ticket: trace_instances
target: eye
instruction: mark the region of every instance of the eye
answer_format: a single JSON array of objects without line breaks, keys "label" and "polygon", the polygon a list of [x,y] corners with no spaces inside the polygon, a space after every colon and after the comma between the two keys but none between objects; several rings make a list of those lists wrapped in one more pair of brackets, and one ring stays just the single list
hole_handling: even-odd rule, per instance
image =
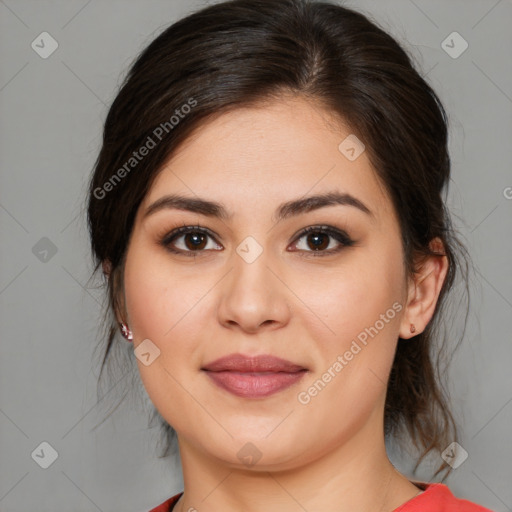
[{"label": "eye", "polygon": [[[307,253],[313,253],[307,256],[322,256],[337,253],[345,247],[352,246],[354,242],[345,232],[329,226],[312,226],[303,230],[298,236],[294,247]],[[306,236],[305,242],[300,241]]]},{"label": "eye", "polygon": [[209,250],[219,248],[220,246],[213,244],[208,245],[208,238],[213,238],[209,231],[198,226],[185,226],[171,232],[162,239],[160,243],[168,250],[173,253],[182,254],[189,256],[195,256],[194,252],[202,252],[205,250]]},{"label": "eye", "polygon": [[[296,241],[292,247],[306,253],[312,253],[307,256],[326,256],[339,252],[345,247],[353,246],[354,242],[346,233],[336,228],[329,226],[312,226],[304,229],[297,237]],[[208,247],[208,238],[215,239],[211,233],[206,229],[199,226],[183,226],[166,235],[160,240],[160,244],[172,253],[195,257],[196,253],[200,253],[206,250],[222,250],[222,246],[212,242]],[[306,237],[305,243],[300,240]],[[335,240],[333,249],[333,238]]]}]

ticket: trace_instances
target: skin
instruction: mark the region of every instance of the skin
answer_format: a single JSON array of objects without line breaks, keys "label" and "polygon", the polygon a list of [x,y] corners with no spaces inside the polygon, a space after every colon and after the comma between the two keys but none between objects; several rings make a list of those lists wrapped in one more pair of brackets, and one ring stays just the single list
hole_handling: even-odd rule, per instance
[{"label": "skin", "polygon": [[[447,256],[430,257],[414,280],[405,279],[399,225],[393,207],[365,152],[352,162],[337,149],[350,130],[316,105],[300,97],[289,97],[257,107],[240,109],[222,115],[204,125],[184,143],[163,168],[138,210],[125,261],[123,307],[116,315],[132,329],[134,348],[148,338],[161,352],[148,367],[136,359],[143,384],[159,412],[177,432],[184,479],[184,493],[174,511],[330,511],[392,511],[421,491],[393,467],[386,454],[383,430],[384,405],[387,382],[399,336],[411,344],[431,319],[448,267]],[[300,382],[269,397],[256,399],[239,398],[217,387],[199,368],[219,357],[236,352],[247,355],[272,354],[306,367],[309,371]],[[308,404],[301,404],[296,397],[324,374],[365,328],[371,326],[397,302],[403,307]],[[348,205],[333,205],[275,222],[273,212],[284,202],[327,191],[349,192],[370,208],[374,217]],[[144,210],[156,200],[172,192],[221,202],[234,216],[228,221],[177,209],[163,209],[144,218]],[[214,233],[192,257],[172,254],[160,244],[160,238],[183,225],[205,227]],[[328,237],[323,251],[342,247],[338,253],[314,257],[314,243],[297,236],[304,227],[327,225],[346,231],[355,244],[343,247],[334,237]],[[254,238],[264,251],[250,264],[235,251],[248,235]],[[236,455],[249,442],[261,452],[261,458],[250,467]],[[180,235],[173,243],[175,248],[193,251],[190,235]],[[411,322],[417,327],[414,336],[409,330]],[[436,239],[431,247],[442,249]]]}]

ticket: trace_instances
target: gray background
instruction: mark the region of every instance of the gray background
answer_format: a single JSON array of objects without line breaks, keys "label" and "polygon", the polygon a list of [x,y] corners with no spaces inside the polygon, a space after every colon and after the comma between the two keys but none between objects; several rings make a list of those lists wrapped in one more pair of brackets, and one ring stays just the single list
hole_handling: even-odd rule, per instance
[{"label": "gray background", "polygon": [[[102,417],[96,394],[97,365],[92,363],[102,300],[101,291],[88,284],[91,268],[83,208],[86,184],[98,151],[105,114],[128,67],[139,51],[170,23],[206,2],[178,0],[125,1],[101,0],[52,1],[0,0],[0,114],[1,330],[0,397],[0,510],[7,512],[111,511],[144,512],[183,488],[178,462],[156,458],[156,429],[148,429],[145,415],[126,402],[95,430]],[[453,178],[449,200],[457,225],[470,250],[476,269],[471,285],[473,297],[465,341],[453,359],[451,378],[455,409],[463,428],[462,445],[470,456],[446,482],[454,493],[498,511],[512,511],[512,374],[510,370],[512,315],[512,198],[512,124],[512,4],[510,0],[434,1],[418,0],[364,1],[345,2],[369,15],[407,45],[449,111]],[[441,42],[453,31],[458,31],[470,45],[456,60],[443,51]],[[30,46],[42,31],[48,31],[60,46],[51,56],[44,60]],[[42,469],[30,455],[45,440],[58,451],[58,457],[48,469]],[[407,473],[411,465],[392,449],[398,467]],[[51,247],[46,236],[57,252],[41,253],[41,247]],[[426,465],[416,478],[429,474]],[[114,400],[112,392],[102,402]]]}]

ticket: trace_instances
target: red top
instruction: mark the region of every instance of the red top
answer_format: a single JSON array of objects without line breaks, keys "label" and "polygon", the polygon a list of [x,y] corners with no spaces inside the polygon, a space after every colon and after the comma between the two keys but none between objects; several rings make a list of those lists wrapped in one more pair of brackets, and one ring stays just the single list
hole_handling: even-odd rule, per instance
[{"label": "red top", "polygon": [[[437,483],[413,482],[425,490],[393,511],[394,512],[494,512],[489,509],[469,501],[455,497],[450,490],[445,484]],[[165,502],[148,512],[171,512],[179,499],[183,493],[182,492],[165,501]]]}]

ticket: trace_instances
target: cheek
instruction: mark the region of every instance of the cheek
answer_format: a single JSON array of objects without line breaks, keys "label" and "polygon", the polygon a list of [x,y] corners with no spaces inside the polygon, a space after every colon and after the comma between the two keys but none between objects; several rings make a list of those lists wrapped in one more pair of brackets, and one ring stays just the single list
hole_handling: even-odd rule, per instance
[{"label": "cheek", "polygon": [[[194,359],[195,349],[193,343],[199,336],[192,330],[200,328],[194,318],[197,314],[198,308],[194,307],[205,292],[186,280],[167,275],[168,269],[159,257],[155,258],[150,254],[134,251],[127,256],[124,282],[125,286],[126,306],[131,328],[134,334],[133,345],[135,349],[147,339],[151,340],[161,353],[147,366],[138,359],[136,360],[142,383],[156,408],[169,423],[181,430],[187,430],[190,426],[191,419],[198,411],[184,415],[183,411],[193,409],[189,393],[197,394],[189,374]],[[183,383],[188,383],[184,388]]]},{"label": "cheek", "polygon": [[200,284],[200,280],[189,279],[169,266],[164,255],[156,254],[142,248],[128,254],[125,270],[124,284],[127,310],[134,336],[138,339],[151,338],[158,344],[172,338],[174,332],[184,327],[187,323],[185,316],[192,311],[204,292]]},{"label": "cheek", "polygon": [[153,399],[163,390],[169,391],[169,385],[176,394],[181,392],[169,373],[181,382],[188,378],[187,373],[200,364],[201,356],[199,342],[205,338],[205,325],[212,320],[214,312],[210,309],[206,310],[207,302],[204,297],[211,285],[193,271],[184,271],[172,267],[165,255],[155,254],[145,248],[135,248],[128,254],[125,270],[125,286],[126,306],[130,323],[134,336],[134,349],[145,339],[149,339],[160,351],[155,367],[143,365],[138,361],[141,376],[147,388],[154,388]]},{"label": "cheek", "polygon": [[316,307],[323,311],[322,319],[329,329],[323,325],[321,331],[310,324],[308,334],[319,351],[314,374],[300,389],[303,393],[298,399],[308,413],[309,422],[318,424],[319,429],[329,430],[342,437],[348,437],[359,430],[384,398],[390,369],[392,364],[397,340],[401,306],[399,293],[401,271],[400,264],[391,258],[362,262],[359,271],[352,267],[350,272],[339,273],[316,299]]},{"label": "cheek", "polygon": [[311,317],[319,331],[315,337],[323,338],[328,345],[332,345],[334,339],[339,347],[366,328],[374,324],[382,315],[386,315],[386,326],[397,323],[397,307],[392,308],[393,304],[401,301],[402,279],[402,262],[390,245],[377,241],[363,250],[359,249],[348,256],[342,265],[314,273],[314,284],[311,280],[300,278],[293,288],[298,296],[305,298],[304,302],[315,315]]},{"label": "cheek", "polygon": [[[307,385],[311,386],[311,411],[315,410],[314,416],[322,415],[323,408],[333,406],[328,420],[332,428],[347,422],[351,417],[352,427],[356,428],[359,421],[366,417],[384,394],[395,351],[402,308],[400,291],[402,283],[402,262],[390,245],[380,243],[357,254],[347,265],[339,268],[326,279],[322,279],[322,291],[314,295],[308,304],[314,312],[319,312],[322,323],[313,320],[309,323],[308,335],[314,342],[319,351],[314,374]],[[307,392],[302,398],[306,401],[310,398],[306,385],[300,389]]]}]

